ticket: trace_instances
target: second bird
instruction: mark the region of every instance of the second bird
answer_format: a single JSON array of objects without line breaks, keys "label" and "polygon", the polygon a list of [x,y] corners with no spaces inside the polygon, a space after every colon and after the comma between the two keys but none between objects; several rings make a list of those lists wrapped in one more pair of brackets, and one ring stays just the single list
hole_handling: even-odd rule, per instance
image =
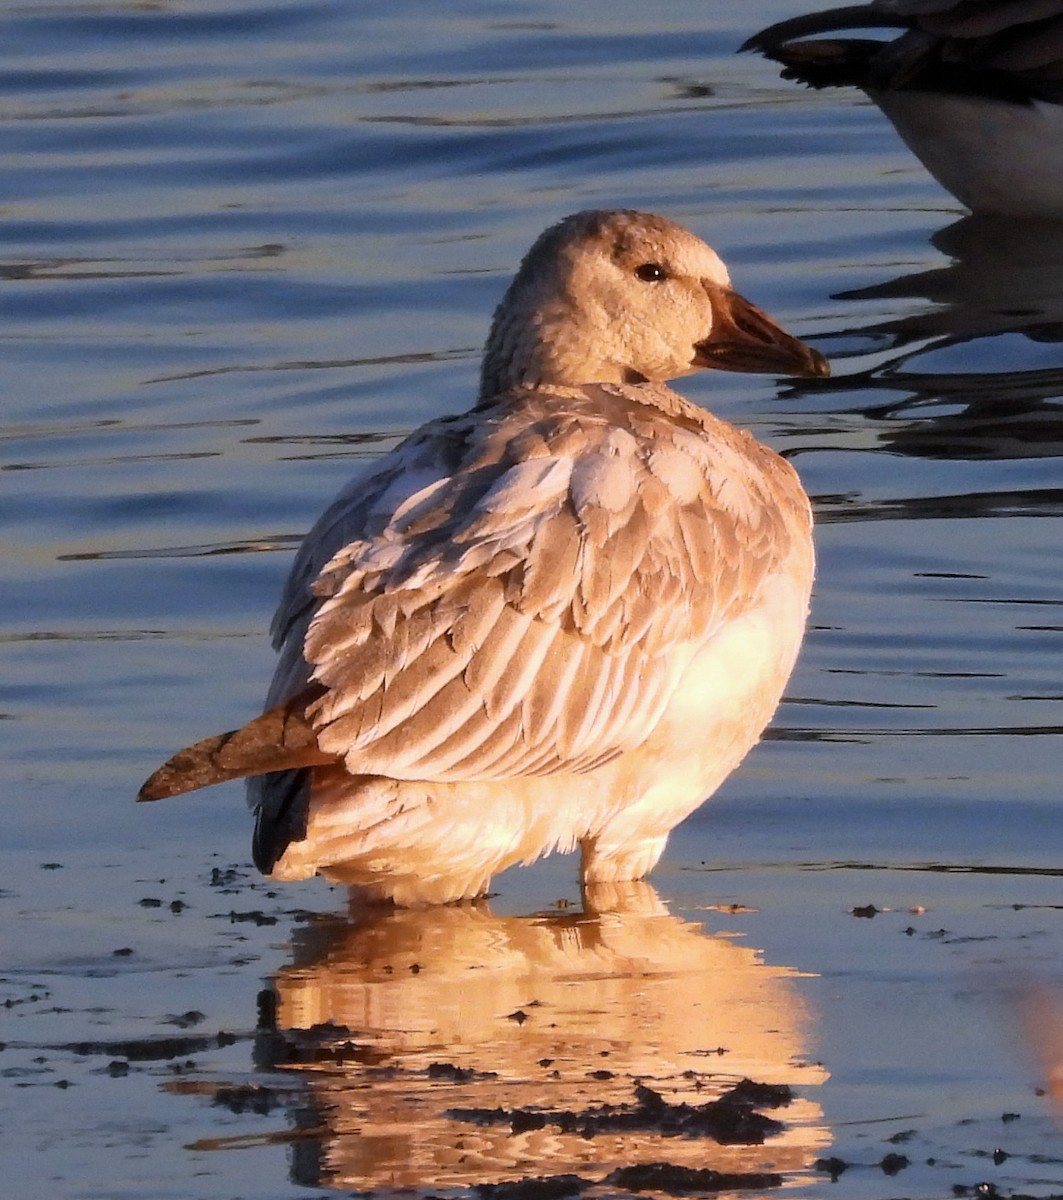
[{"label": "second bird", "polygon": [[[938,181],[974,213],[1063,219],[1063,0],[874,0],[870,3],[810,13],[772,25],[750,38],[742,49],[757,50],[784,65],[783,76],[817,88],[843,86],[860,88],[886,115],[911,150]],[[894,37],[836,36],[843,31],[876,31],[890,30]]]}]

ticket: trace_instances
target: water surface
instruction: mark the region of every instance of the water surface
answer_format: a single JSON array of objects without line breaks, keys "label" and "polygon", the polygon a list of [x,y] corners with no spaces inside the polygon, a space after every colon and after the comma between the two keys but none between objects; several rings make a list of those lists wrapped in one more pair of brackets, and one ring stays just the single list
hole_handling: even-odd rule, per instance
[{"label": "water surface", "polygon": [[[1060,972],[1060,545],[1063,364],[1063,245],[1057,228],[973,221],[924,174],[874,108],[853,93],[808,93],[735,48],[754,29],[805,7],[779,0],[726,4],[374,3],[179,0],[148,4],[0,4],[0,298],[4,414],[0,418],[0,721],[3,785],[0,1131],[9,1197],[231,1197],[414,1187],[418,1194],[562,1173],[630,1193],[617,1168],[646,1160],[770,1177],[792,1195],[832,1196],[938,1196],[979,1185],[1043,1196],[1063,1191],[1063,1158],[1035,1046],[1053,1056],[1051,1020],[1024,1034],[1015,986],[1052,986]],[[140,809],[131,800],[145,774],[177,746],[253,714],[272,668],[264,632],[294,544],[350,473],[428,417],[469,405],[488,316],[532,237],[562,214],[593,205],[659,209],[705,235],[728,261],[738,288],[833,358],[833,380],[809,385],[730,375],[691,377],[682,390],[790,455],[816,502],[820,567],[808,643],[769,737],[714,800],[677,832],[650,889],[584,915],[569,858],[503,876],[490,908],[364,919],[322,882],[273,888],[249,868],[249,825],[238,786]],[[677,1110],[718,1098],[741,1076],[794,1088],[790,1106],[756,1109],[783,1127],[752,1146],[652,1130],[641,1085]],[[627,1132],[513,1127],[513,1111],[583,1112],[605,1104],[634,1115]],[[499,1108],[509,1125],[444,1115]]]}]

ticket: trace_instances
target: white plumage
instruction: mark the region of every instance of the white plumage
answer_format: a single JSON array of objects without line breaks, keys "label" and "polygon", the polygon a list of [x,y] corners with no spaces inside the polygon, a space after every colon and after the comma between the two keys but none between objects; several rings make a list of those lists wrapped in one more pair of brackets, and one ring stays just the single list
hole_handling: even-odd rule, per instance
[{"label": "white plumage", "polygon": [[498,869],[580,845],[585,882],[640,878],[658,859],[670,829],[711,793],[756,741],[776,706],[801,642],[812,576],[809,505],[792,468],[767,448],[683,399],[660,382],[706,366],[822,376],[825,361],[731,291],[726,270],[711,248],[677,225],[651,214],[609,211],[576,214],[544,233],[531,250],[495,316],[485,353],[480,401],[467,414],[429,422],[341,495],[306,536],[273,624],[281,657],[263,718],[180,752],[145,785],[141,798],[152,799],[247,774],[257,815],[256,862],[276,878],[300,878],[317,872],[401,904],[447,901],[481,894]]}]

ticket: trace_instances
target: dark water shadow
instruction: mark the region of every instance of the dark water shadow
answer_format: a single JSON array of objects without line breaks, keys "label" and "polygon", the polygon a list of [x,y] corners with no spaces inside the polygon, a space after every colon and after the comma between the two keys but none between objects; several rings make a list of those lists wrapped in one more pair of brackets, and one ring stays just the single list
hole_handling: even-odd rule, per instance
[{"label": "dark water shadow", "polygon": [[827,1072],[809,1058],[812,1019],[791,969],[765,964],[757,951],[669,913],[650,885],[638,883],[587,897],[583,910],[560,909],[527,917],[496,916],[486,904],[407,910],[364,910],[315,918],[296,932],[291,959],[262,994],[254,1057],[261,1085],[173,1081],[168,1089],[203,1094],[236,1111],[284,1111],[289,1126],[264,1137],[218,1138],[196,1143],[196,1150],[225,1150],[278,1141],[290,1143],[290,1181],[301,1185],[364,1189],[470,1187],[565,1177],[564,1194],[607,1186],[613,1196],[648,1186],[665,1194],[742,1189],[755,1194],[809,1172],[829,1139],[816,1093]]},{"label": "dark water shadow", "polygon": [[[849,325],[821,336],[838,368],[833,379],[816,386],[816,394],[858,392],[862,401],[859,412],[880,423],[881,449],[918,457],[978,460],[1058,456],[1063,453],[1063,223],[969,216],[932,234],[931,245],[952,261],[931,270],[902,275],[862,288],[836,293],[835,300],[864,302],[885,301],[895,310],[900,300],[913,302],[905,315],[856,327]],[[807,385],[796,384],[787,393],[793,397],[813,394]]]}]

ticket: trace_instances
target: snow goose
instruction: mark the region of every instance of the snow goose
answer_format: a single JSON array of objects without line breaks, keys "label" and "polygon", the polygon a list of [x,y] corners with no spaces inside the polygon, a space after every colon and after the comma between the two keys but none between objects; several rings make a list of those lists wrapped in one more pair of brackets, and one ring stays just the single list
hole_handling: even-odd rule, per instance
[{"label": "snow goose", "polygon": [[341,494],[305,537],[273,623],[280,658],[264,714],[236,731],[205,740],[176,754],[145,783],[139,799],[152,800],[246,775],[257,820],[253,854],[260,869],[280,880],[324,876],[402,906],[481,896],[496,871],[550,852],[581,848],[584,884],[639,879],[656,863],[670,830],[714,790],[756,742],[778,702],[802,640],[813,571],[810,507],[794,470],[772,451],[668,389],[662,382],[706,367],[818,377],[829,373],[825,360],[731,290],[727,269],[705,242],[661,216],[624,210],[579,212],[546,231],[531,248],[496,312],[485,351],[479,400],[467,414],[430,421]]},{"label": "snow goose", "polygon": [[[938,182],[975,213],[1063,219],[1063,0],[873,0],[868,4],[821,11],[774,24],[751,37],[741,49],[757,50],[784,65],[783,76],[814,87],[851,86],[861,88],[892,122],[902,138]],[[901,30],[892,41],[863,37],[823,37],[845,30],[883,29]]]}]

